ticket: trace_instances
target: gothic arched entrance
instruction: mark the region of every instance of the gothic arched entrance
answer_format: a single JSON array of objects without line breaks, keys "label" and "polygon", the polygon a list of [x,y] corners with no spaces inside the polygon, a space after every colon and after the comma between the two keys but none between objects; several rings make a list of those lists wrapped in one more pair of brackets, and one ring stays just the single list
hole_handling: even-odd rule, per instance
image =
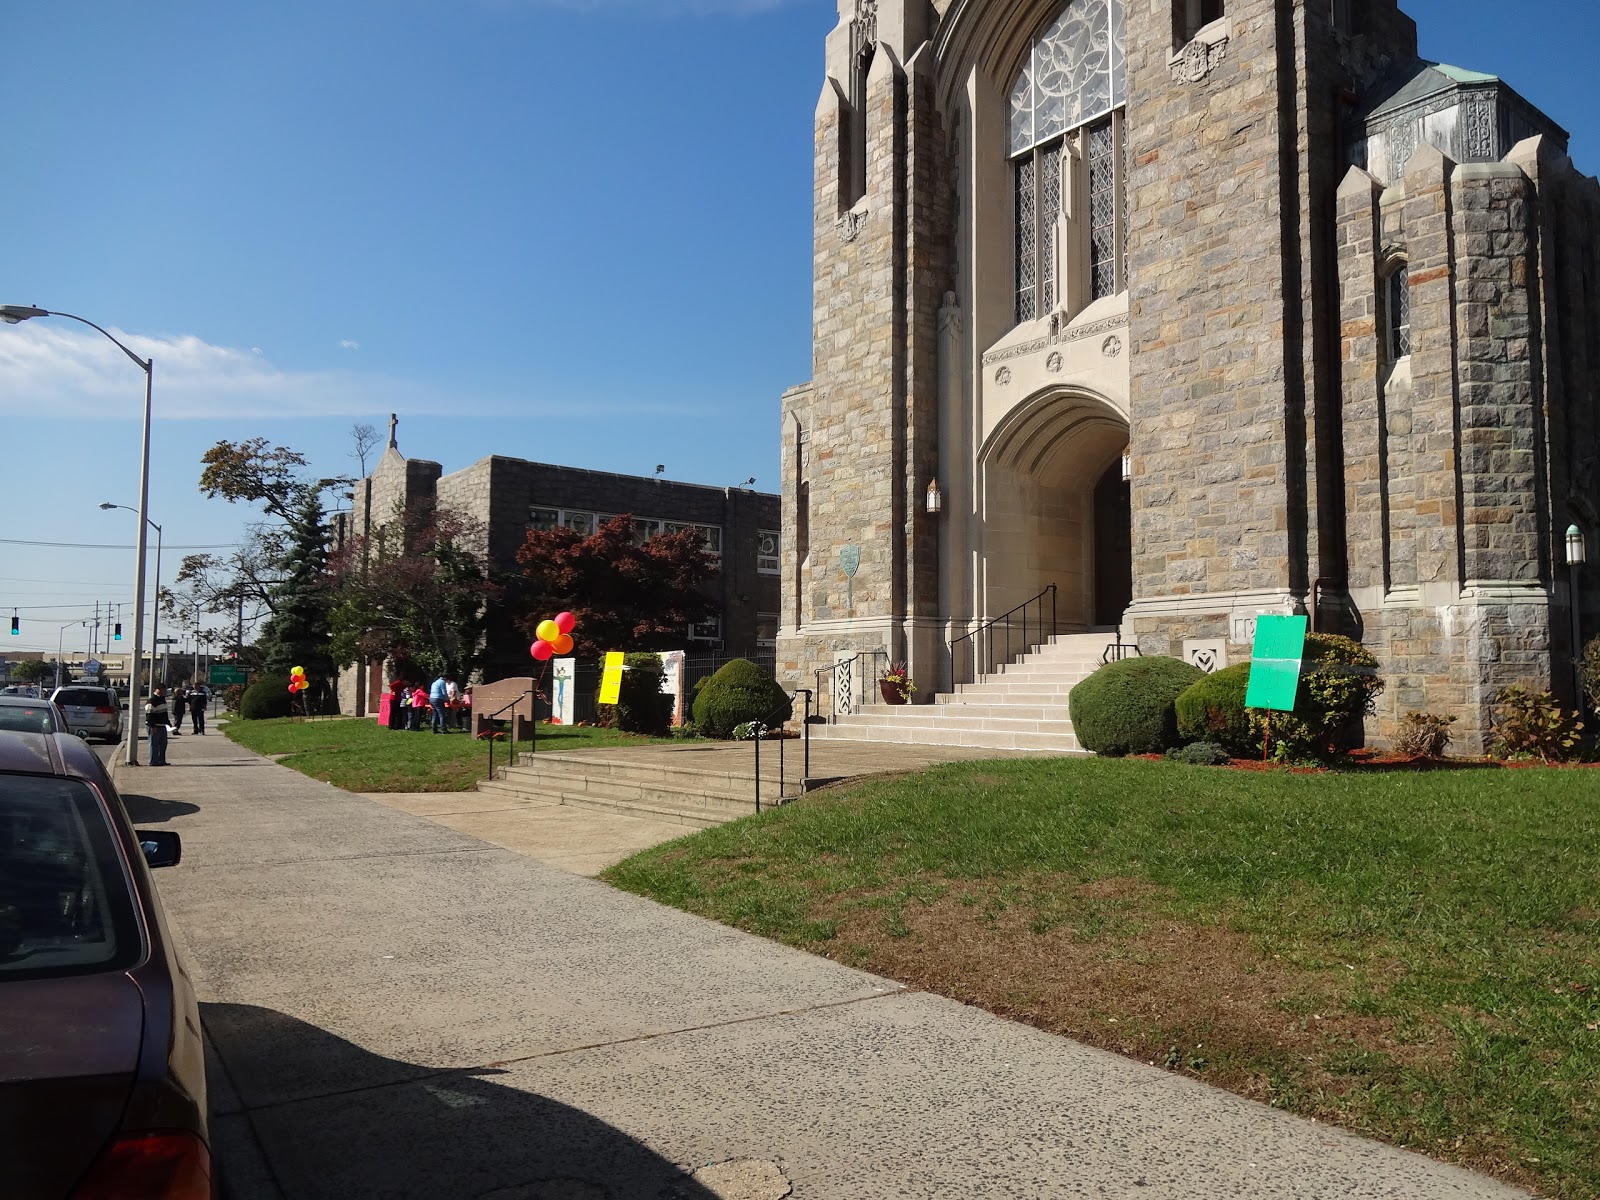
[{"label": "gothic arched entrance", "polygon": [[1122,455],[1128,443],[1128,420],[1109,400],[1088,392],[1058,391],[1030,398],[1008,414],[988,439],[979,456],[982,514],[980,610],[992,619],[1055,584],[1057,625],[1062,632],[1118,625],[1131,598],[1131,515],[1128,484],[1122,477]]}]

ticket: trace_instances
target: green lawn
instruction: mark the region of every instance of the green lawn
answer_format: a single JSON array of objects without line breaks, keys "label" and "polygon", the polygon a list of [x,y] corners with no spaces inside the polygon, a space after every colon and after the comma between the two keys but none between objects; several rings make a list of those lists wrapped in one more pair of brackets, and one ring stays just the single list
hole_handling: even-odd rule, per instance
[{"label": "green lawn", "polygon": [[[285,755],[281,764],[346,790],[358,792],[444,792],[468,790],[488,776],[489,744],[462,733],[435,735],[427,731],[392,731],[369,719],[311,720],[288,718],[252,721],[231,720],[222,728],[231,739],[263,755]],[[603,729],[540,725],[538,733],[539,750],[567,750],[649,743],[650,739]],[[496,766],[504,766],[511,746],[503,740],[495,745]],[[528,751],[528,742],[517,742],[518,751]]]},{"label": "green lawn", "polygon": [[634,856],[605,874],[614,885],[1298,1111],[1573,1200],[1600,1196],[1600,771],[1507,769],[1307,774],[1238,771],[1139,761],[1056,760],[967,763],[816,793],[794,804]]}]

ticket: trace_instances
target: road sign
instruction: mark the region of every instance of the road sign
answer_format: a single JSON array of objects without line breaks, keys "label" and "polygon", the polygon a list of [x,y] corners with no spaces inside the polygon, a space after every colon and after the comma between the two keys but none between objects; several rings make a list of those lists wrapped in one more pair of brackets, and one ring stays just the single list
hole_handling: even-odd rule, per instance
[{"label": "road sign", "polygon": [[208,680],[210,687],[224,687],[236,685],[245,685],[247,681],[247,669],[232,664],[220,663],[210,664]]}]

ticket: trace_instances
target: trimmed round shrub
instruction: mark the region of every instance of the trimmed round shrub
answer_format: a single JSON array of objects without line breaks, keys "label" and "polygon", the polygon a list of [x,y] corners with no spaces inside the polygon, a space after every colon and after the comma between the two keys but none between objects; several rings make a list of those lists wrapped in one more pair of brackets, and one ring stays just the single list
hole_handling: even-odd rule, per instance
[{"label": "trimmed round shrub", "polygon": [[756,720],[773,727],[788,719],[792,710],[792,700],[775,679],[750,660],[740,658],[731,660],[697,688],[693,706],[694,724],[708,737],[726,739],[731,737],[736,726]]},{"label": "trimmed round shrub", "polygon": [[1107,757],[1163,752],[1182,743],[1177,726],[1175,699],[1205,675],[1198,667],[1167,656],[1134,657],[1103,666],[1070,691],[1069,710],[1077,740],[1086,749]]},{"label": "trimmed round shrub", "polygon": [[[1386,686],[1378,674],[1378,660],[1358,642],[1340,635],[1311,633],[1306,636],[1299,687],[1293,713],[1274,712],[1270,713],[1270,736],[1274,752],[1279,758],[1324,760],[1340,756],[1357,745],[1362,735],[1361,718],[1373,713],[1375,700]],[[1252,728],[1258,744],[1267,735],[1269,714],[1262,710],[1251,710]]]},{"label": "trimmed round shrub", "polygon": [[666,735],[670,728],[673,698],[660,691],[665,678],[661,656],[653,653],[630,653],[625,655],[618,702],[614,707],[614,726],[623,731],[656,736]]},{"label": "trimmed round shrub", "polygon": [[1253,734],[1250,716],[1244,704],[1249,682],[1250,664],[1246,662],[1234,665],[1203,677],[1178,696],[1175,705],[1178,732],[1184,742],[1214,742],[1236,758],[1260,753],[1260,739]]},{"label": "trimmed round shrub", "polygon": [[246,689],[239,703],[239,714],[242,720],[270,719],[288,717],[292,712],[293,698],[288,690],[290,680],[287,675],[264,674]]}]

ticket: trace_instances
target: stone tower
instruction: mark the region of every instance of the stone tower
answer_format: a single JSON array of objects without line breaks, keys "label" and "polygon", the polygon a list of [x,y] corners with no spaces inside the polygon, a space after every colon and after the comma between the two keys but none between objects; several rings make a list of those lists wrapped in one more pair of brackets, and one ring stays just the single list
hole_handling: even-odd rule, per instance
[{"label": "stone tower", "polygon": [[1418,60],[1415,25],[1389,0],[841,0],[815,120],[814,378],[784,395],[784,606],[779,665],[794,684],[862,649],[908,659],[925,697],[984,667],[966,634],[1046,595],[1058,631],[1104,630],[1106,640],[1215,664],[1246,657],[1259,613],[1307,610],[1319,628],[1358,636],[1378,655],[1390,685],[1372,734],[1380,740],[1410,707],[1456,714],[1462,743],[1482,744],[1492,692],[1510,681],[1571,691],[1572,617],[1600,597],[1575,610],[1557,545],[1570,522],[1597,541],[1595,383],[1600,317],[1592,308],[1598,189],[1566,160],[1564,132],[1496,78]]}]

